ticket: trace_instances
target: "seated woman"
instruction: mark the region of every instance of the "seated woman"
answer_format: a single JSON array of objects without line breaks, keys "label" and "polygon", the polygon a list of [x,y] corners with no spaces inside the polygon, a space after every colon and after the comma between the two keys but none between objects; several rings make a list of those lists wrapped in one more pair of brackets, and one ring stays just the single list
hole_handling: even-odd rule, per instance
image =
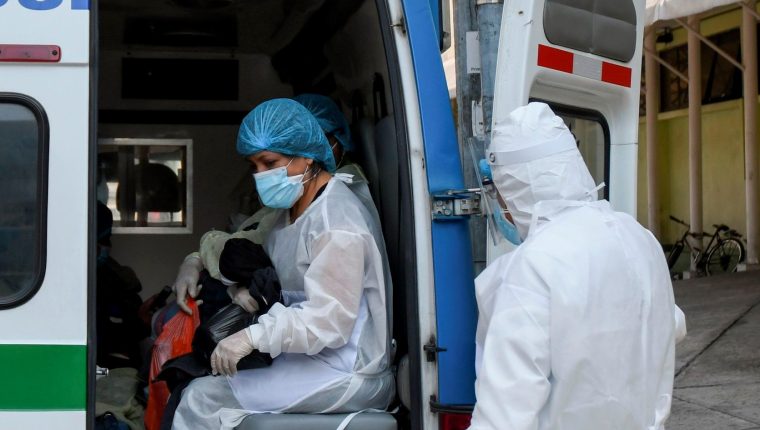
[{"label": "seated woman", "polygon": [[[219,258],[227,240],[238,238],[244,238],[258,244],[263,244],[272,226],[276,216],[273,208],[263,207],[241,224],[238,231],[232,234],[217,230],[208,231],[201,239],[199,251],[189,255],[180,267],[178,276],[172,288],[177,294],[177,304],[188,313],[192,313],[186,305],[186,296],[197,297],[199,293],[198,281],[202,270],[207,270],[210,276],[228,285],[233,284],[221,275],[219,268]],[[336,172],[352,176],[350,181],[347,185],[369,212],[376,225],[380,225],[379,214],[369,190],[367,178],[359,165],[351,161],[350,153],[354,147],[351,137],[349,125],[340,109],[330,98],[323,95],[306,93],[292,98],[308,109],[314,117],[328,140],[336,163]],[[256,309],[251,304],[253,300],[245,288],[229,288],[233,302],[243,307],[251,313]],[[382,254],[385,255],[385,246],[383,236],[378,234],[375,238]],[[207,299],[205,306],[209,305]]]},{"label": "seated woman", "polygon": [[[380,229],[366,208],[343,182],[330,174],[336,166],[328,141],[314,118],[303,106],[290,99],[275,99],[259,105],[242,121],[236,149],[254,166],[256,186],[263,204],[278,210],[276,221],[264,244],[282,285],[284,305],[277,303],[253,325],[221,341],[212,355],[212,367],[216,375],[197,379],[184,392],[173,422],[173,429],[219,429],[223,419],[242,416],[239,412],[222,414],[222,408],[242,409],[250,413],[276,412],[309,413],[345,412],[374,408],[386,408],[394,396],[394,384],[390,369],[390,340],[387,301],[390,279],[385,256],[374,237],[381,237]],[[236,363],[255,349],[271,354],[274,360],[270,367],[237,372]]]}]

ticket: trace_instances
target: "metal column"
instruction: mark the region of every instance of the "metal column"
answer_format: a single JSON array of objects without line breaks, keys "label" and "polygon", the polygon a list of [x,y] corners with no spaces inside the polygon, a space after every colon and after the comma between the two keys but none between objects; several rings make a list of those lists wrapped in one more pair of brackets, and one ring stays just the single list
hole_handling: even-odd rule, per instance
[{"label": "metal column", "polygon": [[656,33],[654,28],[649,28],[644,41],[647,53],[645,57],[645,78],[646,92],[645,96],[646,112],[647,177],[648,215],[648,227],[657,239],[661,239],[660,214],[659,178],[657,173],[658,157],[657,151],[658,145],[657,125],[659,109],[659,97],[660,79],[659,66],[655,58],[657,54],[656,47]]},{"label": "metal column", "polygon": [[[478,186],[474,164],[467,145],[471,143],[478,143],[482,148],[482,143],[476,139],[472,125],[473,115],[473,101],[480,99],[480,75],[476,73],[468,73],[467,57],[475,54],[467,52],[467,34],[477,29],[477,17],[472,0],[455,0],[453,9],[454,13],[454,18],[456,86],[458,136],[462,160],[465,183],[468,187]],[[470,231],[474,270],[476,276],[487,266],[486,243],[487,232],[485,219],[472,217],[470,221]]]},{"label": "metal column", "polygon": [[[702,90],[701,61],[701,41],[696,31],[688,31],[688,66],[689,88],[689,177],[690,219],[691,231],[698,234],[703,232],[702,175],[702,134],[701,130]],[[699,31],[700,20],[698,16],[693,15],[688,18],[688,26]],[[697,269],[693,266],[692,270]],[[694,263],[692,258],[692,267]]]},{"label": "metal column", "polygon": [[753,14],[756,6],[756,0],[748,0],[743,10],[741,33],[741,42],[742,62],[744,66],[743,80],[744,116],[744,124],[746,219],[747,257],[746,261],[748,265],[757,265],[760,242],[760,230],[758,225],[760,214],[760,200],[757,175],[758,171],[757,113],[758,97],[758,87],[757,26],[756,18]]},{"label": "metal column", "polygon": [[490,144],[490,135],[492,127],[493,101],[494,96],[496,64],[503,7],[503,0],[477,0],[477,10],[480,52],[481,60],[481,99],[485,131],[485,145]]}]

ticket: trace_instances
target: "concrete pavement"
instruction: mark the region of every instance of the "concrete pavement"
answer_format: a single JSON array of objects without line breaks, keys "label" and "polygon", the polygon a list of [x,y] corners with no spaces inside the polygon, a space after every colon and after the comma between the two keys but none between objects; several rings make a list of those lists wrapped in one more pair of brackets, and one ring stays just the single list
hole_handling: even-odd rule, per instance
[{"label": "concrete pavement", "polygon": [[670,430],[760,430],[760,270],[677,282],[674,286],[676,301],[687,316],[688,335],[677,347],[676,374],[672,412],[666,428]]}]

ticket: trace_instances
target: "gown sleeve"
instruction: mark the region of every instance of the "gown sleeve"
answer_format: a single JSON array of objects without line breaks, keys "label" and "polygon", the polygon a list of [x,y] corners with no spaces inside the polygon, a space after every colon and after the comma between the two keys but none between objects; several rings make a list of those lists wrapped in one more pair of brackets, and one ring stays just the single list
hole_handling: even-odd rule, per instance
[{"label": "gown sleeve", "polygon": [[283,352],[294,353],[317,354],[325,348],[338,348],[345,345],[349,340],[358,316],[363,289],[366,255],[369,248],[368,239],[365,235],[344,231],[332,231],[323,233],[315,238],[312,247],[312,260],[304,276],[304,291],[306,300],[302,302],[296,307],[286,307],[278,302],[264,315],[259,318],[258,323],[249,327],[251,338],[256,349],[275,357]]}]

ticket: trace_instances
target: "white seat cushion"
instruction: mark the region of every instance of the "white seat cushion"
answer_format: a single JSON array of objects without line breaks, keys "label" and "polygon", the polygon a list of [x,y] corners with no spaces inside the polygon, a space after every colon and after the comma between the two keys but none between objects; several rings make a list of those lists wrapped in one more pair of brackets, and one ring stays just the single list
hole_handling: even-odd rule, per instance
[{"label": "white seat cushion", "polygon": [[[255,414],[247,417],[236,429],[241,430],[295,430],[299,429],[310,430],[336,430],[348,414]],[[391,414],[382,412],[365,412],[357,415],[352,419],[346,430],[397,430],[397,423]]]}]

